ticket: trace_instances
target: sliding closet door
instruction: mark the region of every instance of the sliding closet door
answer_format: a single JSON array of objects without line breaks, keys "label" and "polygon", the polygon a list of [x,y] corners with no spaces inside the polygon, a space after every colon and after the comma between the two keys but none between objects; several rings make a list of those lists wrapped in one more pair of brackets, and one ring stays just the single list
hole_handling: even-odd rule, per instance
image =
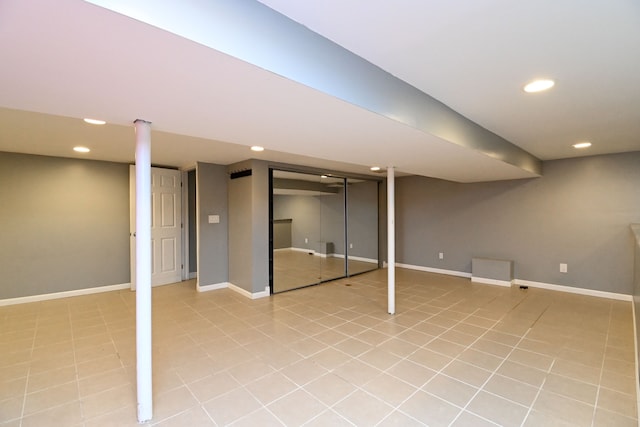
[{"label": "sliding closet door", "polygon": [[320,223],[321,206],[317,196],[320,189],[320,176],[282,171],[273,171],[272,185],[273,281],[273,292],[276,293],[316,284],[321,282],[321,250]]},{"label": "sliding closet door", "polygon": [[271,182],[272,189],[271,230],[272,260],[272,290],[276,293],[312,285],[372,270],[378,269],[378,181],[347,179],[335,176],[273,170]]},{"label": "sliding closet door", "polygon": [[274,170],[272,178],[272,279],[273,292],[275,293],[316,284],[346,276],[345,227],[345,179],[331,176]]}]

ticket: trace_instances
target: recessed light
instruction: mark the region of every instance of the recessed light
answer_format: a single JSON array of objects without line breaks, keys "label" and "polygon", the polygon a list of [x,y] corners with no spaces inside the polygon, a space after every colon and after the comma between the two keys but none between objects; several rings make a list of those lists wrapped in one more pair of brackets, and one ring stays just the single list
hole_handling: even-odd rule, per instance
[{"label": "recessed light", "polygon": [[529,83],[524,86],[524,91],[528,93],[532,93],[544,91],[552,88],[555,84],[554,80],[544,79],[538,79],[540,80],[535,80]]},{"label": "recessed light", "polygon": [[582,142],[574,144],[572,146],[577,149],[581,149],[590,147],[593,144],[590,142]]},{"label": "recessed light", "polygon": [[369,169],[372,171],[376,172],[381,170],[382,169],[378,166],[373,166]]},{"label": "recessed light", "polygon": [[264,147],[258,146],[252,146],[251,149],[252,151],[259,152],[264,151]]},{"label": "recessed light", "polygon": [[325,179],[329,177],[326,175],[321,175],[321,178],[324,179]]},{"label": "recessed light", "polygon": [[86,153],[90,152],[90,149],[86,147],[82,146],[77,146],[72,149],[75,151],[81,153]]},{"label": "recessed light", "polygon": [[102,120],[87,118],[82,119],[87,123],[97,125],[104,125],[106,122]]}]

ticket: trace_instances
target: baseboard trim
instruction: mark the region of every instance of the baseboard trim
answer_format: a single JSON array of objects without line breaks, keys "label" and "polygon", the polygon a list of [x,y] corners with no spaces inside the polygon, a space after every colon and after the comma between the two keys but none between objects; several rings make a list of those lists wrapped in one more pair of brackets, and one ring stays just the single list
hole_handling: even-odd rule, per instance
[{"label": "baseboard trim", "polygon": [[[408,264],[396,263],[396,267],[404,268],[408,269],[421,271],[442,274],[467,278],[472,278],[471,273],[449,270],[414,265]],[[387,264],[385,261],[384,265],[387,266]]]},{"label": "baseboard trim", "polygon": [[284,248],[282,249],[287,249],[292,251],[303,252],[313,254],[317,253],[312,249],[308,248],[303,248],[291,247],[289,248]]},{"label": "baseboard trim", "polygon": [[[365,262],[371,263],[378,264],[378,260],[377,259],[373,259],[362,257],[350,255],[348,257],[349,260]],[[335,258],[339,258],[344,259],[346,255],[342,254],[338,254],[334,253],[329,255],[327,255]]]},{"label": "baseboard trim", "polygon": [[326,254],[307,248],[298,248],[292,247],[290,248],[284,248],[284,250],[289,250],[293,251],[306,253],[314,256],[318,256],[324,258],[331,257],[335,257],[339,255],[332,253]]},{"label": "baseboard trim", "polygon": [[122,290],[128,290],[132,287],[130,283],[111,285],[89,288],[45,294],[36,295],[21,297],[5,299],[0,300],[0,306],[4,306],[28,303],[51,300],[72,297],[92,294]]},{"label": "baseboard trim", "polygon": [[269,286],[266,286],[264,291],[260,292],[252,293],[240,287],[229,282],[223,282],[214,284],[206,285],[197,285],[196,288],[198,292],[204,292],[216,290],[223,289],[227,288],[244,296],[250,299],[257,299],[270,296],[270,290]]},{"label": "baseboard trim", "polygon": [[269,286],[266,286],[264,291],[253,293],[246,290],[231,283],[229,283],[228,288],[248,298],[253,299],[257,299],[266,297],[270,296],[270,290]]},{"label": "baseboard trim", "polygon": [[[521,286],[527,286],[533,288],[539,288],[588,296],[590,296],[625,301],[634,301],[631,295],[575,287],[538,282],[520,279],[515,279],[510,282],[506,281],[495,281],[500,283],[488,283],[506,287],[514,285]],[[396,263],[396,267],[428,272],[455,276],[469,278],[473,280],[472,274],[464,272],[440,269],[401,263]],[[386,260],[383,264],[384,268],[388,266]],[[486,283],[488,282],[478,282],[481,283]]]},{"label": "baseboard trim", "polygon": [[[340,258],[345,259],[345,254],[331,253],[326,254],[314,251],[313,249],[300,248],[294,247],[287,248],[275,249],[273,251],[283,251],[287,250],[291,251],[302,252],[310,254],[324,258]],[[349,260],[359,261],[373,263],[377,264],[379,260],[367,258],[349,255]]]},{"label": "baseboard trim", "polygon": [[486,284],[507,287],[511,287],[513,283],[512,281],[499,280],[495,279],[485,278],[473,276],[471,276],[471,281],[475,283]]},{"label": "baseboard trim", "polygon": [[188,277],[189,281],[191,279],[193,279],[197,278],[197,272],[189,272]]},{"label": "baseboard trim", "polygon": [[513,284],[520,286],[528,286],[528,287],[545,289],[576,294],[624,301],[632,301],[633,299],[632,295],[622,294],[604,291],[601,291],[583,288],[574,287],[562,285],[551,284],[519,279],[515,279]]},{"label": "baseboard trim", "polygon": [[206,292],[214,290],[222,289],[230,287],[229,286],[229,282],[223,282],[219,283],[206,285],[200,285],[199,282],[196,286],[196,290],[199,292]]}]

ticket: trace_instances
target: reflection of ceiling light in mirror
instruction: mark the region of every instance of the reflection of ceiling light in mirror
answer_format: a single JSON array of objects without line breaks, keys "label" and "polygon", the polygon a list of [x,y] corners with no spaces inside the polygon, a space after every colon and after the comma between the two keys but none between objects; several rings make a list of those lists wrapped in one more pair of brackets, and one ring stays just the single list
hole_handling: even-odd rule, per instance
[{"label": "reflection of ceiling light in mirror", "polygon": [[87,118],[82,119],[87,123],[97,125],[104,125],[106,122],[102,120]]},{"label": "reflection of ceiling light in mirror", "polygon": [[252,151],[259,152],[264,151],[264,147],[258,146],[252,146],[251,149]]},{"label": "reflection of ceiling light in mirror", "polygon": [[572,146],[577,149],[581,149],[590,147],[592,144],[589,142],[582,142],[574,144]]},{"label": "reflection of ceiling light in mirror", "polygon": [[382,169],[378,166],[373,166],[369,169],[372,171],[376,172],[381,170]]},{"label": "reflection of ceiling light in mirror", "polygon": [[555,83],[553,80],[545,79],[538,79],[540,80],[535,80],[529,83],[524,86],[524,91],[528,93],[532,93],[544,91],[549,89],[553,87]]},{"label": "reflection of ceiling light in mirror", "polygon": [[77,146],[72,149],[75,151],[81,153],[86,153],[90,152],[90,149],[86,147],[81,146]]}]

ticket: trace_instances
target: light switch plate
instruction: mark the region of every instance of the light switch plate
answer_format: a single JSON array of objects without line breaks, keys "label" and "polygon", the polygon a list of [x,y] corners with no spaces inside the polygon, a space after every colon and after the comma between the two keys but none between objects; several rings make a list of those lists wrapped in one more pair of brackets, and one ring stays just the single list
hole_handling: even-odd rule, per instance
[{"label": "light switch plate", "polygon": [[211,223],[219,223],[220,221],[220,219],[219,215],[209,215],[208,218],[208,222]]}]

